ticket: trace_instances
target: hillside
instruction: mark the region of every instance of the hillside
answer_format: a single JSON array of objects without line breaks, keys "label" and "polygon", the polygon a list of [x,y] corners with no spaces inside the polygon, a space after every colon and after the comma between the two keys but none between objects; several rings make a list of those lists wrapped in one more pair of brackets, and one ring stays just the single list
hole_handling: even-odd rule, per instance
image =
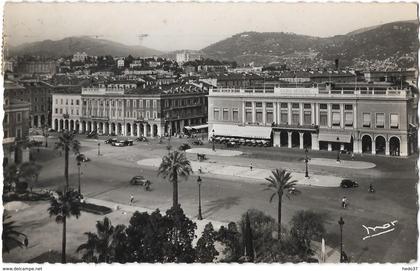
[{"label": "hillside", "polygon": [[9,51],[10,56],[16,56],[27,54],[48,57],[55,57],[72,55],[77,52],[85,52],[89,55],[99,56],[100,55],[125,56],[130,54],[134,56],[149,56],[162,54],[162,52],[142,46],[129,46],[119,43],[107,40],[83,36],[81,37],[70,37],[55,41],[50,40],[46,40],[38,42],[28,43],[18,46],[10,48]]},{"label": "hillside", "polygon": [[266,64],[273,62],[302,65],[316,65],[321,66],[330,64],[338,57],[342,65],[353,65],[361,61],[393,61],[402,66],[413,66],[417,61],[418,41],[417,37],[418,25],[413,21],[391,23],[378,26],[365,28],[351,32],[345,35],[341,35],[325,38],[314,37],[281,32],[271,33],[246,32],[238,34],[202,49],[203,53],[210,57],[223,60],[234,60],[240,63],[248,63],[252,61],[258,64]]}]

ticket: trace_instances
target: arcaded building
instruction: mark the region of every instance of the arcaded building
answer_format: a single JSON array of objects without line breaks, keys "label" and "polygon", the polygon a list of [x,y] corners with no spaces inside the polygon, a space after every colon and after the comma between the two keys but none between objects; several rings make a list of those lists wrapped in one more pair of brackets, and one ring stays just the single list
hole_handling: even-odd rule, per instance
[{"label": "arcaded building", "polygon": [[241,89],[227,88],[217,88],[209,91],[209,135],[230,138],[242,138],[271,140],[273,146],[293,148],[336,151],[346,150],[356,153],[367,153],[400,156],[406,156],[416,151],[417,141],[417,97],[410,89],[394,87],[388,84],[373,85],[369,84],[340,84],[334,85],[329,84],[321,86],[304,88]]},{"label": "arcaded building", "polygon": [[96,131],[100,134],[130,136],[141,136],[152,137],[173,134],[182,132],[185,126],[198,125],[207,123],[207,92],[199,86],[190,84],[176,84],[148,87],[139,87],[128,84],[113,84],[93,86],[81,89],[80,93],[57,93],[53,95],[53,128],[59,130],[66,129],[75,130],[81,133]]}]

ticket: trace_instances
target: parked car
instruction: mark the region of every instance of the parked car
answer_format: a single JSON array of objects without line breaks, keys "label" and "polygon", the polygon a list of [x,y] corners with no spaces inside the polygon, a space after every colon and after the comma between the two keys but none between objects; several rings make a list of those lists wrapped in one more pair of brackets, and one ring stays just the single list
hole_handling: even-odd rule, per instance
[{"label": "parked car", "polygon": [[76,160],[82,162],[87,162],[91,160],[83,154],[79,154],[78,156],[77,154]]},{"label": "parked car", "polygon": [[137,138],[136,137],[136,141],[141,142],[147,142],[148,141],[146,137],[142,136],[141,136]]},{"label": "parked car", "polygon": [[359,184],[355,181],[348,179],[343,179],[341,182],[340,187],[345,188],[355,188],[359,186]]},{"label": "parked car", "polygon": [[124,143],[126,146],[133,146],[133,140],[125,140]]},{"label": "parked car", "polygon": [[112,142],[112,146],[121,147],[127,146],[126,145],[126,144],[124,140],[122,140],[118,141]]},{"label": "parked car", "polygon": [[151,181],[146,179],[145,177],[141,176],[135,176],[130,180],[130,184],[133,185],[138,185],[143,186],[145,190],[150,191]]},{"label": "parked car", "polygon": [[107,138],[109,139],[105,140],[105,144],[112,144],[114,142],[118,141],[117,138]]}]

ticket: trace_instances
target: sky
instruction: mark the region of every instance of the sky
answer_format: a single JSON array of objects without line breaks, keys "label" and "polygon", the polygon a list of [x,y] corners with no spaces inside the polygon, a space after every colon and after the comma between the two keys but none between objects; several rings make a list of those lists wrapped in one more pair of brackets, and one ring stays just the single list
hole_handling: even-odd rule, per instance
[{"label": "sky", "polygon": [[[143,45],[157,50],[168,51],[187,49],[197,50],[238,33],[247,31],[270,32],[287,32],[322,37],[344,34],[357,29],[381,24],[396,21],[417,19],[417,3],[257,3],[7,3],[4,7],[4,29],[7,43],[13,46],[28,42],[38,41],[47,39],[56,40],[71,36],[89,36],[116,41],[128,45]],[[140,41],[138,35],[149,35]]]}]

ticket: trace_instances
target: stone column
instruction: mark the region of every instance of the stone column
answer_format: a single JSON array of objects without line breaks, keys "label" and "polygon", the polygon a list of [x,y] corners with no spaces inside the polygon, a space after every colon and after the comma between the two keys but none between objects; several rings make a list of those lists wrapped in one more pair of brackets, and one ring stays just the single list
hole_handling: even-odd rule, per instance
[{"label": "stone column", "polygon": [[288,102],[288,125],[291,125],[292,123],[292,103],[290,102]]},{"label": "stone column", "polygon": [[300,138],[299,142],[300,144],[299,148],[302,149],[304,148],[303,135],[305,135],[301,132],[299,132],[299,140]]},{"label": "stone column", "polygon": [[299,103],[299,124],[302,125],[304,124],[304,120],[303,122],[304,117],[303,114],[304,116],[303,110],[304,112],[304,105],[303,103]]},{"label": "stone column", "polygon": [[330,143],[328,143],[328,151],[332,151],[332,144]]},{"label": "stone column", "polygon": [[163,129],[162,124],[157,125],[158,128],[157,134],[160,138],[163,134],[162,131],[163,130],[162,127]]},{"label": "stone column", "polygon": [[315,106],[317,104],[313,103],[311,105],[311,124],[315,124],[316,123],[315,116],[315,111],[316,113]]},{"label": "stone column", "polygon": [[385,153],[385,155],[390,155],[389,140],[386,140]]},{"label": "stone column", "polygon": [[344,144],[340,144],[340,150],[344,150]]},{"label": "stone column", "polygon": [[256,121],[256,112],[255,107],[256,109],[255,104],[255,102],[252,102],[252,123],[255,123]]},{"label": "stone column", "polygon": [[292,132],[287,132],[288,134],[288,148],[292,148]]},{"label": "stone column", "polygon": [[319,146],[318,135],[319,134],[313,133],[311,135],[311,139],[312,143],[311,141],[312,145],[311,143],[312,150],[319,150]]},{"label": "stone column", "polygon": [[53,130],[57,130],[55,126],[55,119],[52,119],[52,128]]},{"label": "stone column", "polygon": [[376,146],[375,141],[376,140],[372,139],[372,154],[375,155],[376,153]]},{"label": "stone column", "polygon": [[242,124],[245,124],[246,121],[245,116],[245,101],[243,101],[242,104]]},{"label": "stone column", "polygon": [[341,116],[340,123],[340,127],[343,128],[344,128],[344,104],[340,104],[340,118]]},{"label": "stone column", "polygon": [[137,127],[137,137],[140,137],[140,125],[138,122]]},{"label": "stone column", "polygon": [[262,104],[263,108],[262,106],[262,115],[263,113],[262,119],[263,125],[266,125],[266,106],[264,101]]},{"label": "stone column", "polygon": [[273,146],[279,147],[280,145],[280,132],[277,131],[273,133]]},{"label": "stone column", "polygon": [[145,122],[143,125],[143,136],[146,137],[147,137],[147,125]]}]

